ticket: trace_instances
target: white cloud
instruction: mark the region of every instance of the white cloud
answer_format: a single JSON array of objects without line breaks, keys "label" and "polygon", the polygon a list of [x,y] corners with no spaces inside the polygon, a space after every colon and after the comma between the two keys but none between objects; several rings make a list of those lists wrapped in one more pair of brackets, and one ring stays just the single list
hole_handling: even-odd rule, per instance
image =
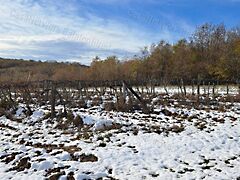
[{"label": "white cloud", "polygon": [[[46,59],[52,58],[61,59],[82,59],[87,64],[87,57],[89,60],[96,55],[105,56],[114,53],[121,56],[129,54],[133,54],[138,52],[140,48],[153,42],[156,38],[159,39],[166,38],[171,41],[175,38],[176,34],[172,33],[166,29],[157,34],[141,29],[135,23],[122,23],[113,19],[104,19],[88,12],[84,6],[78,3],[76,7],[76,0],[71,0],[67,1],[61,0],[56,1],[42,0],[34,1],[36,0],[0,0],[1,5],[0,10],[0,56],[18,57],[34,57]],[[104,3],[114,3],[116,0],[108,0]],[[126,3],[131,0],[123,0],[122,3]],[[104,1],[98,0],[99,3]]]}]

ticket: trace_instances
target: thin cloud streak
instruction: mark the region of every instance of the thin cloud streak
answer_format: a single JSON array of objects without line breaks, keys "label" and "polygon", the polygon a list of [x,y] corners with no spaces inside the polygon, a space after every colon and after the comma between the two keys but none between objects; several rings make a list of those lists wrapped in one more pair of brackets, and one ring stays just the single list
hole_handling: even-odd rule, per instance
[{"label": "thin cloud streak", "polygon": [[[169,29],[160,29],[158,34],[146,30],[137,24],[130,21],[126,24],[113,19],[105,19],[85,11],[83,5],[74,6],[74,0],[66,1],[61,0],[57,2],[42,0],[37,1],[31,0],[18,0],[14,1],[6,0],[5,1],[1,0],[2,5],[0,8],[0,31],[2,35],[0,37],[0,55],[6,56],[10,52],[9,56],[32,57],[37,57],[45,59],[54,58],[53,54],[56,54],[56,60],[78,59],[79,61],[90,62],[94,56],[99,56],[104,58],[109,55],[113,55],[114,52],[116,56],[125,57],[138,53],[141,47],[148,45],[156,40],[165,39],[173,42],[179,34],[174,32]],[[50,42],[59,42],[51,45],[51,52],[44,46],[40,46],[40,44],[46,44]],[[58,45],[61,44],[61,48],[57,48]],[[74,50],[78,50],[79,54]],[[13,51],[17,54],[12,54]],[[73,46],[80,46],[76,48]]]}]

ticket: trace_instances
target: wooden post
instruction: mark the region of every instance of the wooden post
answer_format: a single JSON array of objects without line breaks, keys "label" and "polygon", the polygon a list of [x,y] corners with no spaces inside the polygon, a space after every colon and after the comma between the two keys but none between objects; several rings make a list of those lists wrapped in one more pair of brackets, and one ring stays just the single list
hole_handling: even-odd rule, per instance
[{"label": "wooden post", "polygon": [[229,95],[229,84],[227,82],[227,95]]},{"label": "wooden post", "polygon": [[185,96],[187,95],[186,88],[184,84],[183,79],[181,79],[181,85],[183,89],[183,92]]},{"label": "wooden post", "polygon": [[213,97],[215,94],[215,83],[213,83],[212,91]]},{"label": "wooden post", "polygon": [[204,94],[205,96],[206,92],[205,81],[203,81]]},{"label": "wooden post", "polygon": [[125,84],[126,88],[129,89],[132,94],[138,99],[142,106],[144,114],[145,113],[150,113],[150,110],[147,106],[144,101],[132,88],[133,87],[128,86],[128,84],[124,81],[123,80],[123,84]]},{"label": "wooden post", "polygon": [[126,102],[127,90],[126,84],[123,82],[123,96],[124,102]]},{"label": "wooden post", "polygon": [[238,90],[239,95],[240,93],[240,84],[239,80],[237,80]]},{"label": "wooden post", "polygon": [[194,85],[194,81],[192,81],[192,95],[196,94],[195,93],[194,90],[195,92]]},{"label": "wooden post", "polygon": [[200,95],[200,83],[198,81],[197,90],[197,94]]},{"label": "wooden post", "polygon": [[165,91],[167,95],[169,94],[167,88],[167,82],[163,80],[162,81],[164,88]]},{"label": "wooden post", "polygon": [[208,97],[210,94],[210,81],[208,84]]},{"label": "wooden post", "polygon": [[52,85],[51,94],[51,117],[52,119],[56,117],[55,111],[55,107],[56,95],[56,85],[53,81]]}]

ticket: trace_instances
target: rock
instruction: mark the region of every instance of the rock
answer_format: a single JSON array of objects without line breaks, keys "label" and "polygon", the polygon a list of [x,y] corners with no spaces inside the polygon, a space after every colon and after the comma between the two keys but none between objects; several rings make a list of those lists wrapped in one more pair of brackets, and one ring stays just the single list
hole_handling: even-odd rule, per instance
[{"label": "rock", "polygon": [[80,161],[83,162],[94,162],[98,161],[98,157],[96,157],[96,156],[92,154],[86,155],[87,154],[84,154],[80,155]]}]

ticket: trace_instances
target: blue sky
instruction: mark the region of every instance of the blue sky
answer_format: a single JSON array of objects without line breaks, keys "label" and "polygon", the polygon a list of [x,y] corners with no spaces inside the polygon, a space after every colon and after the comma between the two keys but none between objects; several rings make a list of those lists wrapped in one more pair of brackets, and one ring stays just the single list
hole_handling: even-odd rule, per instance
[{"label": "blue sky", "polygon": [[196,27],[206,22],[217,24],[224,23],[230,28],[234,26],[240,25],[240,0],[154,0],[59,0],[55,1],[51,0],[0,0],[0,57],[18,58],[40,60],[76,61],[85,64],[90,64],[93,57],[98,56],[102,58],[113,55],[116,55],[122,59],[128,58],[138,53],[142,47],[158,42],[162,39],[172,43],[181,38],[188,38]]}]

